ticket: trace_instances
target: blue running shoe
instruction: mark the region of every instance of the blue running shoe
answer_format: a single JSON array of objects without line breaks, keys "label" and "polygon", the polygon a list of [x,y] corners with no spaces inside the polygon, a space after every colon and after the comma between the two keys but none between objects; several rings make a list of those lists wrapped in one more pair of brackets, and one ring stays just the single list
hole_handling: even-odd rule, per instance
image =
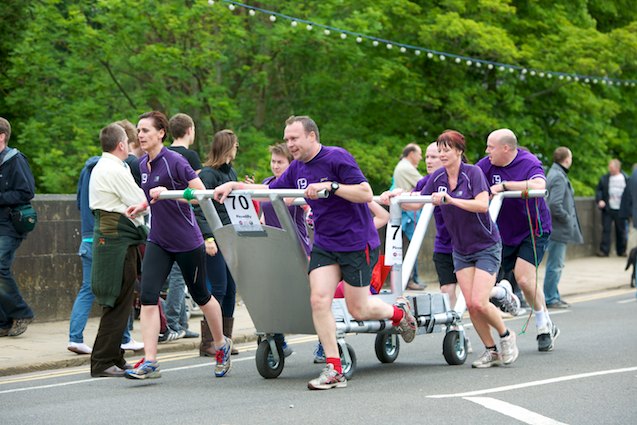
[{"label": "blue running shoe", "polygon": [[317,364],[326,363],[326,359],[322,344],[319,342],[316,347],[314,351],[314,363]]},{"label": "blue running shoe", "polygon": [[216,352],[216,363],[214,372],[216,377],[223,377],[230,371],[231,367],[231,360],[232,340],[224,336],[225,340],[225,344],[220,348]]},{"label": "blue running shoe", "polygon": [[153,379],[160,378],[161,374],[159,366],[157,361],[146,361],[145,362],[143,358],[139,363],[137,363],[133,369],[125,370],[125,377],[129,379]]}]

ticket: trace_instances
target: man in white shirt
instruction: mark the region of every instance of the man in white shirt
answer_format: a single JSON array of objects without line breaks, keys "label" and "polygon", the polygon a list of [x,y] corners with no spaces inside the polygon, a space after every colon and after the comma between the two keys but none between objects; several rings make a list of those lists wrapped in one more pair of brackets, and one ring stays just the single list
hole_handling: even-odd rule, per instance
[{"label": "man in white shirt", "polygon": [[[422,158],[422,150],[416,143],[409,143],[403,150],[400,160],[394,169],[393,178],[393,187],[401,189],[406,192],[411,192],[422,177],[417,168]],[[402,230],[408,241],[412,238],[418,216],[418,211],[402,211],[402,216],[401,220]],[[414,290],[422,290],[426,287],[420,284],[418,273],[417,262],[416,260],[410,280],[407,285],[407,289]],[[409,245],[406,242],[405,248]]]},{"label": "man in white shirt", "polygon": [[615,233],[616,251],[618,256],[626,256],[627,234],[627,222],[625,218],[620,217],[619,211],[623,192],[626,186],[628,176],[621,171],[621,162],[617,159],[612,159],[609,163],[608,168],[609,172],[601,177],[596,189],[596,202],[602,214],[602,238],[597,255],[601,257],[606,257],[610,254],[611,236],[611,229],[614,223]]},{"label": "man in white shirt", "polygon": [[101,320],[91,356],[91,375],[95,377],[123,377],[125,369],[130,368],[123,356],[124,351],[120,347],[122,335],[128,322],[133,300],[133,288],[138,269],[138,246],[146,240],[147,232],[143,219],[139,216],[130,218],[126,216],[126,208],[146,201],[144,193],[136,183],[124,160],[128,157],[128,139],[123,128],[115,123],[100,130],[100,141],[103,152],[91,175],[89,186],[89,206],[94,211],[95,219],[93,243],[92,290],[98,302],[103,308]]}]

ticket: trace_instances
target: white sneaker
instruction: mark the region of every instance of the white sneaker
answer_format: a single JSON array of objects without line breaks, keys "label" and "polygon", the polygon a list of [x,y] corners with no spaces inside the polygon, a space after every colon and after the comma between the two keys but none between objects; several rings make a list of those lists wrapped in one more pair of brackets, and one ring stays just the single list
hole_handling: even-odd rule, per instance
[{"label": "white sneaker", "polygon": [[135,341],[135,340],[131,338],[129,342],[120,346],[122,350],[137,351],[142,350],[144,347],[144,343]]},{"label": "white sneaker", "polygon": [[516,316],[520,315],[521,311],[520,301],[513,291],[511,284],[508,280],[503,279],[495,285],[504,289],[506,293],[505,298],[501,300],[501,304],[500,309],[504,312],[511,314],[512,316]]},{"label": "white sneaker", "polygon": [[502,362],[506,365],[513,363],[518,357],[519,351],[517,347],[516,336],[515,332],[513,330],[509,330],[509,334],[507,337],[501,338],[501,358]]},{"label": "white sneaker", "polygon": [[83,343],[81,343],[69,342],[67,348],[70,351],[80,355],[87,354],[91,354],[92,352],[92,348],[87,345]]},{"label": "white sneaker", "polygon": [[493,366],[499,366],[501,363],[501,358],[499,353],[495,351],[487,350],[477,360],[472,363],[472,368],[489,368]]}]

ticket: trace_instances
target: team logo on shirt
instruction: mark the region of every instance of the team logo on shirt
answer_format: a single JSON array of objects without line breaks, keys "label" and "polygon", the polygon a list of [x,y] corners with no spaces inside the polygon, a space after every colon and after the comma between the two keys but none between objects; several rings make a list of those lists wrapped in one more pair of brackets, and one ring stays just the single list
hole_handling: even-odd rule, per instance
[{"label": "team logo on shirt", "polygon": [[143,173],[141,176],[141,180],[142,184],[148,183],[147,182],[148,178],[148,174],[147,173]]},{"label": "team logo on shirt", "polygon": [[297,188],[300,189],[306,189],[308,185],[307,179],[305,178],[301,178],[297,179]]},{"label": "team logo on shirt", "polygon": [[438,188],[438,192],[447,193],[447,187],[443,186],[439,186]]},{"label": "team logo on shirt", "polygon": [[502,180],[500,175],[495,174],[492,178],[493,182],[494,185],[499,184],[501,184]]}]

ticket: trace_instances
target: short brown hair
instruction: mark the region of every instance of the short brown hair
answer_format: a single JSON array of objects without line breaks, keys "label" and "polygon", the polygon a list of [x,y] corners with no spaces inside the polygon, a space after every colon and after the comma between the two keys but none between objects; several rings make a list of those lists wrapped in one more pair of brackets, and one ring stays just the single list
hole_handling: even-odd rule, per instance
[{"label": "short brown hair", "polygon": [[128,138],[128,142],[129,146],[131,145],[136,149],[140,144],[137,135],[137,130],[131,122],[127,120],[120,120],[115,123],[123,128]]},{"label": "short brown hair", "polygon": [[170,118],[169,123],[169,127],[170,133],[173,139],[179,139],[185,136],[189,128],[194,128],[194,121],[188,114],[179,113]]},{"label": "short brown hair", "polygon": [[235,145],[238,145],[238,138],[232,130],[224,129],[215,134],[209,150],[207,160],[204,165],[213,168],[218,168],[226,163],[227,159]]},{"label": "short brown hair", "polygon": [[402,152],[401,159],[405,158],[411,154],[411,153],[416,151],[420,148],[419,147],[416,143],[408,143],[410,144],[406,145]]},{"label": "short brown hair", "polygon": [[567,147],[561,146],[557,148],[556,148],[553,154],[553,158],[554,162],[562,164],[561,163],[565,160],[571,155],[571,151]]},{"label": "short brown hair", "polygon": [[273,145],[269,146],[269,150],[271,154],[275,154],[281,156],[286,157],[290,163],[293,161],[293,157],[289,151],[286,144],[284,143],[280,143]]},{"label": "short brown hair", "polygon": [[125,131],[120,125],[116,123],[112,123],[105,127],[100,131],[100,141],[101,147],[103,152],[111,152],[115,150],[120,142],[127,142],[127,136]]},{"label": "short brown hair", "polygon": [[0,134],[5,134],[6,138],[5,143],[8,144],[11,134],[11,126],[9,122],[9,121],[2,117],[0,117]]},{"label": "short brown hair", "polygon": [[159,111],[151,111],[143,114],[139,116],[139,120],[144,119],[149,119],[153,122],[153,126],[158,130],[164,130],[164,135],[161,141],[165,141],[168,134],[168,120],[165,114]]},{"label": "short brown hair", "polygon": [[316,137],[317,142],[320,142],[320,137],[318,127],[314,120],[307,116],[296,116],[292,115],[285,122],[286,126],[292,125],[296,122],[300,122],[303,126],[306,135],[309,135],[310,132],[314,132]]}]

